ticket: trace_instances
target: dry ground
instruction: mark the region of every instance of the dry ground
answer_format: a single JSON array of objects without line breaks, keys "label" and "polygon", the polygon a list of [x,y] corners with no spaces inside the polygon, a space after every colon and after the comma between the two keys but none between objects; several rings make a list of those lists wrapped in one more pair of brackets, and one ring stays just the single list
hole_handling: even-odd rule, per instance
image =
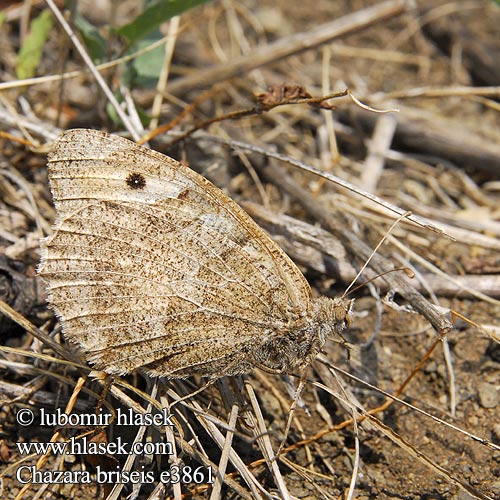
[{"label": "dry ground", "polygon": [[[224,140],[240,140],[326,170],[438,225],[456,240],[402,222],[378,252],[387,260],[367,271],[361,282],[388,264],[413,269],[410,285],[441,307],[433,317],[425,305],[415,314],[416,298],[379,279],[357,290],[353,319],[345,337],[352,349],[327,341],[324,358],[371,385],[365,385],[338,373],[343,382],[340,390],[328,362],[317,360],[309,370],[303,406],[297,409],[283,455],[275,464],[262,458],[279,447],[291,399],[283,377],[256,370],[241,381],[228,379],[175,406],[177,455],[183,464],[221,466],[221,452],[232,402],[240,409],[221,498],[266,498],[264,491],[291,498],[345,498],[356,466],[354,498],[416,498],[439,499],[496,498],[500,497],[499,350],[500,287],[499,270],[500,126],[499,104],[500,7],[493,1],[449,2],[418,1],[414,9],[401,2],[336,1],[213,2],[182,15],[159,124],[182,117],[173,130],[184,131],[215,116],[256,107],[254,95],[281,104],[274,109],[210,125],[207,132]],[[14,477],[19,464],[34,464],[40,457],[19,455],[15,442],[49,442],[57,428],[19,425],[15,416],[21,408],[65,409],[78,378],[89,372],[35,357],[31,352],[55,354],[20,327],[21,316],[64,343],[36,276],[39,230],[48,233],[55,214],[48,189],[44,148],[28,148],[6,135],[0,138],[2,155],[0,191],[0,299],[20,314],[10,319],[0,315],[1,350],[0,469],[4,498],[14,499],[21,489]],[[393,221],[374,204],[289,166],[286,173],[275,170],[284,165],[264,154],[232,149],[196,134],[169,148],[166,134],[157,138],[151,146],[190,164],[244,205],[301,267],[316,294],[341,295],[365,260],[353,237],[373,248]],[[88,73],[66,82],[41,82],[25,87],[0,88],[0,130],[49,145],[61,128],[84,127],[117,130],[106,113],[106,100]],[[59,27],[50,33],[37,74],[52,75],[84,67]],[[2,83],[16,80],[14,68],[23,21],[22,12],[14,2],[0,33]],[[349,88],[357,98],[377,109],[400,108],[399,114],[378,114],[361,108],[348,97],[330,101],[337,109],[333,111],[304,103],[283,105],[283,97],[305,96],[294,84],[316,97]],[[354,400],[359,402],[358,415],[381,405],[386,399],[375,387],[394,394],[409,375],[413,378],[399,396],[403,401],[477,437],[473,438],[398,402],[358,425],[359,442],[350,420]],[[51,485],[27,487],[21,498],[104,498],[107,486]],[[125,457],[76,457],[49,456],[42,470],[73,470],[124,467]],[[138,374],[112,386],[106,403],[114,408],[131,406],[124,394],[145,408],[145,400],[125,383],[151,394],[151,383]],[[347,19],[345,33],[313,44],[319,26],[370,7],[389,9],[385,17],[372,10],[373,21]],[[210,498],[211,488],[192,484],[158,490],[158,497],[151,496],[155,483],[134,491],[134,498],[188,498]],[[192,393],[201,381],[160,381],[156,398],[163,405]],[[93,412],[104,385],[89,378],[72,411]],[[167,467],[167,457],[138,457],[133,469],[159,472]],[[155,91],[134,86],[129,99],[149,113]],[[130,442],[139,429],[112,426],[97,437],[113,441],[121,434]],[[82,12],[106,33],[106,17],[81,1]],[[136,2],[123,2],[114,22],[119,25],[132,16]],[[124,68],[119,65],[104,73],[110,86],[117,91]],[[450,320],[454,326],[425,361],[419,364],[440,334],[444,333]],[[149,428],[146,434],[155,442],[174,440]],[[58,439],[63,440],[90,429],[64,429]],[[115,59],[122,46],[115,40],[108,49]],[[251,473],[264,490],[249,486]],[[33,16],[45,6],[34,1]],[[133,489],[127,484],[120,497]]]}]

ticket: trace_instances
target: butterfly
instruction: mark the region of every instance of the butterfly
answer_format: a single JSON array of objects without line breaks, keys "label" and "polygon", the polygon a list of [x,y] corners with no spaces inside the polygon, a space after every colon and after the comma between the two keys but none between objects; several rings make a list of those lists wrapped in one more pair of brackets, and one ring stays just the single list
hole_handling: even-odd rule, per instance
[{"label": "butterfly", "polygon": [[48,157],[49,178],[57,215],[52,234],[41,241],[41,260],[38,271],[47,286],[49,304],[60,320],[65,338],[79,347],[91,365],[110,374],[127,374],[139,368],[152,376],[180,378],[196,374],[212,378],[249,372],[255,368],[286,373],[302,369],[313,361],[329,336],[341,332],[349,321],[352,302],[344,298],[313,297],[310,286],[296,265],[246,213],[239,205],[206,179],[178,161],[118,136],[95,130],[76,129],[64,132],[55,143]]}]

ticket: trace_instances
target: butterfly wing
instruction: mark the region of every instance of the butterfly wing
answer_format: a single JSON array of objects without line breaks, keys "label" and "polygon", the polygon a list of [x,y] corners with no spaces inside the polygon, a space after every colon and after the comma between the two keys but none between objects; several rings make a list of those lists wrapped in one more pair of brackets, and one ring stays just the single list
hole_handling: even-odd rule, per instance
[{"label": "butterfly wing", "polygon": [[57,213],[54,234],[43,241],[40,273],[48,285],[49,301],[61,320],[66,337],[81,346],[89,361],[109,373],[126,373],[140,367],[155,375],[179,377],[198,373],[217,376],[251,370],[251,352],[307,315],[310,307],[310,288],[300,271],[286,255],[238,205],[203,177],[175,160],[119,137],[98,131],[72,130],[61,135],[49,157],[49,175]]}]

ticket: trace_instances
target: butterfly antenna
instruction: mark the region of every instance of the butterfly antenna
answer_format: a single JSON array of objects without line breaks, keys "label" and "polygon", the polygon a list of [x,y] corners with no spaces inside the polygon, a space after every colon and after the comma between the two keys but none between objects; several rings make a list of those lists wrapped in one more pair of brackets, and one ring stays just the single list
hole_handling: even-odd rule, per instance
[{"label": "butterfly antenna", "polygon": [[[415,274],[410,268],[406,267],[400,267],[398,268],[392,269],[378,274],[375,276],[363,282],[350,290],[349,293],[354,293],[354,292],[379,278],[384,276],[390,273],[395,272],[403,271],[410,278],[414,278]],[[345,297],[348,294],[344,294]]]},{"label": "butterfly antenna", "polygon": [[399,222],[404,219],[412,215],[412,212],[408,211],[403,214],[395,220],[389,229],[376,246],[369,257],[363,265],[355,277],[345,291],[342,297],[345,297],[350,290],[364,271],[370,262],[373,257],[381,246],[384,243],[388,236],[394,229]]}]

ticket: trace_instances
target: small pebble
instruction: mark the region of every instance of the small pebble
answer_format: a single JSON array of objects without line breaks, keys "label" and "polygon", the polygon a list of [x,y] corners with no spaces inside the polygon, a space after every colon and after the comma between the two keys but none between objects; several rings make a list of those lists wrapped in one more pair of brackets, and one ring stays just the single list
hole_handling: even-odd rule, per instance
[{"label": "small pebble", "polygon": [[492,431],[494,438],[496,438],[499,442],[500,440],[500,423],[494,423],[492,426]]},{"label": "small pebble", "polygon": [[488,383],[481,383],[478,387],[478,395],[480,404],[484,408],[494,408],[498,405],[499,401],[499,396],[498,391],[495,385]]}]

